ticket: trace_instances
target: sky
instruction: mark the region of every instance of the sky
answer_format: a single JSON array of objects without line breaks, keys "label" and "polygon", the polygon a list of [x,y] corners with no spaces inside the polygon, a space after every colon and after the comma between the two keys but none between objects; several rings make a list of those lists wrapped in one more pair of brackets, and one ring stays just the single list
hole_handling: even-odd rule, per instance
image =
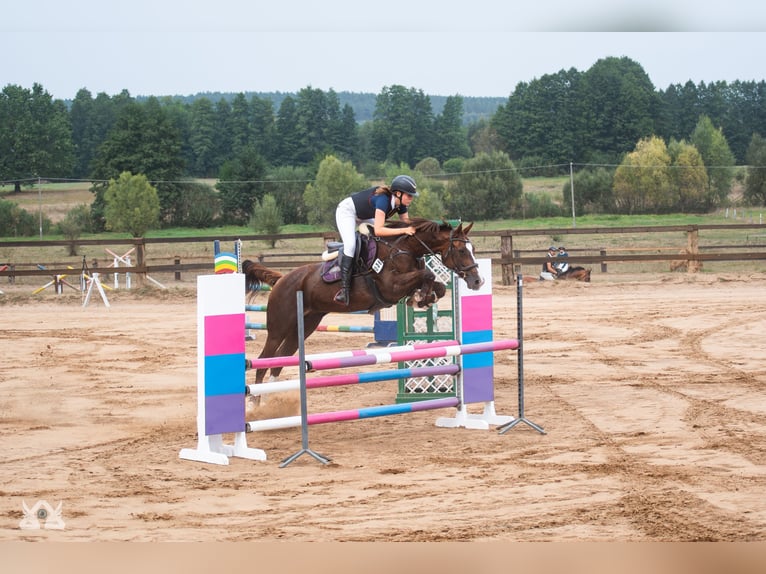
[{"label": "sky", "polygon": [[518,84],[571,68],[584,72],[601,58],[627,56],[641,65],[658,90],[677,83],[766,80],[766,64],[761,56],[766,45],[766,4],[750,0],[704,3],[694,0],[538,0],[521,2],[510,0],[389,0],[381,3],[358,0],[214,0],[134,0],[118,3],[101,0],[37,0],[28,2],[6,2],[0,10],[0,89],[10,84],[30,88],[37,82],[56,99],[73,99],[80,88],[113,96],[126,89],[134,96],[189,95],[208,92],[296,92],[306,87],[324,90],[377,93],[387,86],[401,85],[435,95],[508,97]]}]

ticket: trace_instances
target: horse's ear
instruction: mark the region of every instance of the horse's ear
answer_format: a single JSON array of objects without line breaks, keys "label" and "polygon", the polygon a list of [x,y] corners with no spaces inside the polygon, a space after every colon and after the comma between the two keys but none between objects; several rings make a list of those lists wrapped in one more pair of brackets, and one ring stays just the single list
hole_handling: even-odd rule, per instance
[{"label": "horse's ear", "polygon": [[[463,231],[465,235],[468,235],[474,224],[474,222],[471,222]],[[462,224],[461,222],[461,226],[462,228]]]}]

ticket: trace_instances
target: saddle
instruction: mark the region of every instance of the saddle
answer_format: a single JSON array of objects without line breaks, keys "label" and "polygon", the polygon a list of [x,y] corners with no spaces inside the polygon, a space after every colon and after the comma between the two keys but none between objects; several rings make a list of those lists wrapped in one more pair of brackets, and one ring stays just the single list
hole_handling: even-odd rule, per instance
[{"label": "saddle", "polygon": [[[376,258],[377,250],[377,242],[373,239],[370,228],[368,224],[361,224],[359,229],[355,235],[356,246],[354,260],[352,264],[352,275],[358,272],[365,272],[370,270]],[[343,246],[343,242],[328,242],[325,250],[322,255],[323,264],[320,270],[320,275],[325,283],[333,283],[340,280],[340,265],[338,256],[341,251]]]}]

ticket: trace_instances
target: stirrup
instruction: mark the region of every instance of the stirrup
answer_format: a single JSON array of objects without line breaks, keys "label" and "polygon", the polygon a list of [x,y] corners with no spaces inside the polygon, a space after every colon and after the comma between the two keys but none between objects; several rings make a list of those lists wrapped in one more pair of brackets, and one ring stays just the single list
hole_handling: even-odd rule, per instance
[{"label": "stirrup", "polygon": [[350,293],[345,289],[341,288],[334,298],[335,302],[343,304],[348,307],[350,298]]}]

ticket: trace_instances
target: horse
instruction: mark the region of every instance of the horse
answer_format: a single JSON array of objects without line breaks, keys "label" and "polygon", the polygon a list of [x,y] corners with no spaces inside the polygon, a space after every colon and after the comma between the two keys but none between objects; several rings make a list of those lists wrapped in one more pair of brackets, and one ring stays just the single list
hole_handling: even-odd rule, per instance
[{"label": "horse", "polygon": [[569,266],[566,271],[560,272],[556,277],[556,279],[571,280],[577,280],[586,282],[590,282],[591,270],[580,266]]},{"label": "horse", "polygon": [[[304,340],[315,331],[326,314],[365,311],[372,313],[380,309],[393,306],[407,296],[409,304],[427,307],[445,295],[446,288],[424,264],[425,255],[439,255],[443,264],[466,282],[469,289],[479,290],[483,283],[468,235],[474,224],[454,226],[447,222],[440,223],[425,219],[412,218],[410,222],[392,221],[387,223],[388,227],[414,227],[415,234],[390,237],[368,236],[368,248],[375,248],[375,260],[371,269],[360,261],[366,255],[358,249],[351,280],[350,298],[348,306],[333,300],[339,288],[337,283],[327,283],[322,276],[325,263],[320,262],[302,265],[283,275],[249,259],[243,262],[242,269],[245,275],[248,298],[263,283],[272,285],[267,304],[267,336],[259,358],[267,358],[293,355],[298,348],[296,293],[303,291],[304,321]],[[256,369],[255,383],[263,381],[267,369]],[[271,378],[278,378],[281,368],[271,368]]]}]

